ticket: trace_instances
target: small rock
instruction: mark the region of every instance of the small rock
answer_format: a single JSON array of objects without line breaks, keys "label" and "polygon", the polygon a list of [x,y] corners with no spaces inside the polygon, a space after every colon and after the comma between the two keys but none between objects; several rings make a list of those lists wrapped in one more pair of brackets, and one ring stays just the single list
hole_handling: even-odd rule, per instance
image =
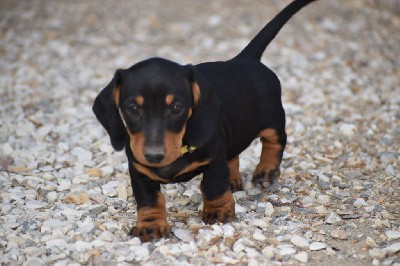
[{"label": "small rock", "polygon": [[324,205],[329,205],[330,201],[330,197],[327,195],[318,195],[317,198],[317,203]]},{"label": "small rock", "polygon": [[336,229],[332,231],[331,235],[333,238],[337,238],[342,240],[347,239],[348,236],[347,235],[345,231],[341,229]]},{"label": "small rock", "polygon": [[182,229],[176,228],[173,232],[175,236],[184,242],[190,242],[194,239],[193,238],[191,234],[190,231]]},{"label": "small rock", "polygon": [[371,237],[367,237],[365,243],[366,246],[369,247],[373,247],[377,244],[376,243]]},{"label": "small rock", "polygon": [[340,216],[337,214],[333,212],[332,212],[328,214],[325,221],[328,224],[334,224],[341,221],[342,220]]},{"label": "small rock", "polygon": [[84,172],[89,175],[92,176],[98,177],[102,177],[103,173],[101,169],[97,168],[89,168],[91,169],[86,169]]},{"label": "small rock", "polygon": [[274,212],[274,208],[272,204],[273,203],[267,202],[265,205],[265,212],[264,212],[266,216],[272,216]]},{"label": "small rock", "polygon": [[274,256],[274,252],[275,248],[272,246],[267,246],[262,250],[262,254],[268,259],[272,259]]},{"label": "small rock", "polygon": [[247,208],[244,207],[238,204],[235,204],[235,212],[238,213],[246,213],[248,211]]},{"label": "small rock", "polygon": [[293,257],[300,262],[305,263],[309,262],[308,261],[308,256],[307,252],[303,252],[305,251],[301,252],[300,252]]},{"label": "small rock", "polygon": [[394,240],[400,239],[400,232],[398,231],[389,230],[385,232],[385,234],[389,241]]},{"label": "small rock", "polygon": [[353,202],[353,206],[360,208],[361,207],[365,207],[370,205],[362,198],[358,198]]},{"label": "small rock", "polygon": [[254,226],[256,226],[262,229],[265,228],[269,227],[269,223],[262,219],[256,219],[251,222]]},{"label": "small rock", "polygon": [[47,248],[48,247],[56,247],[60,249],[65,249],[67,245],[67,243],[65,239],[53,239],[46,241]]},{"label": "small rock", "polygon": [[265,241],[267,238],[265,235],[260,232],[261,231],[256,230],[256,233],[255,231],[253,235],[253,239],[254,239],[258,241]]},{"label": "small rock", "polygon": [[279,250],[281,251],[278,253],[282,256],[286,256],[295,254],[296,253],[296,249],[295,249],[291,247],[285,247]]},{"label": "small rock", "polygon": [[317,251],[323,249],[327,248],[326,247],[326,244],[321,242],[314,242],[309,245],[309,249],[312,251]]},{"label": "small rock", "polygon": [[85,192],[81,192],[77,193],[72,193],[65,196],[64,201],[65,203],[70,204],[83,204],[89,202],[89,195]]},{"label": "small rock", "polygon": [[120,198],[126,200],[127,200],[128,197],[127,192],[126,186],[122,185],[118,186],[116,189],[118,198]]},{"label": "small rock", "polygon": [[71,152],[72,155],[76,156],[79,162],[86,164],[86,163],[90,163],[92,158],[92,153],[88,150],[86,150],[80,147],[75,147]]},{"label": "small rock", "polygon": [[395,243],[383,249],[387,255],[388,254],[391,255],[396,253],[400,251],[400,242],[396,242],[398,243]]},{"label": "small rock", "polygon": [[70,190],[71,186],[72,185],[70,180],[62,179],[61,180],[59,183],[59,186],[57,188],[58,191],[63,191]]},{"label": "small rock", "polygon": [[92,244],[90,242],[86,242],[78,240],[79,241],[76,241],[75,245],[75,249],[79,252],[84,252],[89,250],[92,249]]},{"label": "small rock", "polygon": [[377,258],[381,259],[385,257],[386,256],[386,252],[383,249],[379,248],[374,248],[370,250],[369,251],[369,255],[373,258]]},{"label": "small rock", "polygon": [[242,199],[242,198],[246,198],[247,196],[246,192],[244,191],[237,191],[233,193],[233,195],[236,201],[237,200]]},{"label": "small rock", "polygon": [[106,198],[106,196],[102,194],[96,193],[92,193],[94,194],[90,194],[89,197],[92,200],[96,203],[99,204],[103,204],[105,202]]},{"label": "small rock", "polygon": [[13,149],[9,143],[4,143],[2,146],[3,154],[6,155],[11,155],[13,153]]},{"label": "small rock", "polygon": [[46,196],[47,201],[50,203],[54,203],[57,199],[57,193],[54,191],[50,191],[52,192],[49,192]]},{"label": "small rock", "polygon": [[304,196],[306,197],[303,197],[300,201],[303,206],[309,206],[314,203],[315,200],[312,198],[308,196]]},{"label": "small rock", "polygon": [[232,250],[236,253],[238,253],[244,250],[245,248],[245,246],[243,245],[241,241],[236,241],[232,248]]},{"label": "small rock", "polygon": [[103,187],[102,185],[102,190],[103,194],[109,197],[113,197],[117,195],[118,192],[117,191],[115,187],[108,186],[104,185]]},{"label": "small rock", "polygon": [[44,207],[48,204],[45,202],[34,200],[29,200],[28,202],[27,200],[25,204],[27,208],[32,209],[39,209]]},{"label": "small rock", "polygon": [[396,176],[397,171],[395,169],[393,166],[394,165],[388,165],[385,169],[385,174],[389,176]]},{"label": "small rock", "polygon": [[356,130],[357,129],[355,124],[350,124],[349,123],[341,125],[340,130],[344,135],[349,136],[353,136]]},{"label": "small rock", "polygon": [[223,232],[223,236],[226,238],[228,237],[233,238],[235,234],[235,228],[233,227],[229,224],[224,224],[222,227]]},{"label": "small rock", "polygon": [[306,238],[296,235],[294,235],[290,240],[292,244],[300,248],[308,248],[309,246],[309,242]]}]

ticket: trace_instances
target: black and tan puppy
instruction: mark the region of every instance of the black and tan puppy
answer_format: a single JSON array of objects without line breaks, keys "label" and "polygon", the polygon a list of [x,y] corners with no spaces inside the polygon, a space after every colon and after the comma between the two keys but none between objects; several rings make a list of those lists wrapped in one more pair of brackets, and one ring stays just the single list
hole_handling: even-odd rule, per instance
[{"label": "black and tan puppy", "polygon": [[209,62],[196,65],[182,65],[160,58],[153,58],[140,62],[125,70],[117,70],[112,80],[100,93],[94,102],[93,111],[110,136],[112,145],[117,151],[125,148],[128,159],[132,187],[138,210],[137,226],[133,230],[133,234],[145,241],[169,235],[170,229],[166,219],[165,199],[160,191],[160,184],[186,181],[203,172],[203,179],[201,183],[204,205],[201,217],[205,223],[228,222],[235,219],[235,206],[232,191],[243,189],[239,168],[239,155],[256,137],[260,137],[262,144],[262,150],[259,163],[255,170],[253,177],[254,182],[274,182],[279,176],[279,169],[286,141],[285,124],[285,114],[282,106],[280,82],[276,75],[259,61],[263,52],[285,23],[300,9],[313,0],[295,0],[261,30],[255,38],[233,59],[223,62]]}]

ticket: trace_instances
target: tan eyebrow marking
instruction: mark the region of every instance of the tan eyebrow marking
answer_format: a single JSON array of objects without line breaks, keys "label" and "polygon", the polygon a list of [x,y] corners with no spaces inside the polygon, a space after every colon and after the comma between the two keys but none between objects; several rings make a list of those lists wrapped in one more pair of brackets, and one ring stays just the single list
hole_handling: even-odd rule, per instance
[{"label": "tan eyebrow marking", "polygon": [[144,98],[142,96],[138,96],[135,98],[135,102],[140,106],[142,106],[144,102]]},{"label": "tan eyebrow marking", "polygon": [[168,106],[171,105],[174,99],[174,96],[169,94],[168,96],[167,94],[165,101]]}]

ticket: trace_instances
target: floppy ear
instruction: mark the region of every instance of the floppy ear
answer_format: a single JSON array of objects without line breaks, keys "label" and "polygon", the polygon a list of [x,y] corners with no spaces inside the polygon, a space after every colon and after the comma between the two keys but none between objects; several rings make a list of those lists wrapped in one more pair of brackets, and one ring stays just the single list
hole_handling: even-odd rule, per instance
[{"label": "floppy ear", "polygon": [[191,84],[192,88],[194,107],[192,116],[188,120],[186,129],[185,140],[190,146],[201,147],[209,141],[215,132],[216,122],[218,113],[219,103],[215,90],[199,71],[192,65],[188,65]]},{"label": "floppy ear", "polygon": [[110,137],[111,143],[114,149],[119,151],[123,149],[128,140],[128,136],[123,122],[120,116],[118,108],[119,103],[120,87],[120,82],[121,78],[122,70],[117,70],[113,78],[109,84],[102,90],[96,98],[93,105],[92,109],[97,118],[106,130]]}]

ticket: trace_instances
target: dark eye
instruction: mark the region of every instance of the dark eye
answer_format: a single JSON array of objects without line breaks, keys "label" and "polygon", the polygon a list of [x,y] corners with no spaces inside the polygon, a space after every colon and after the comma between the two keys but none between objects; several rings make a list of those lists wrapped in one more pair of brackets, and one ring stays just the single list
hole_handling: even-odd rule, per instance
[{"label": "dark eye", "polygon": [[183,105],[179,103],[176,103],[172,105],[171,108],[173,114],[177,114],[181,113],[184,107]]},{"label": "dark eye", "polygon": [[127,111],[133,114],[138,114],[139,112],[139,107],[135,104],[130,104],[129,106],[128,104]]}]

